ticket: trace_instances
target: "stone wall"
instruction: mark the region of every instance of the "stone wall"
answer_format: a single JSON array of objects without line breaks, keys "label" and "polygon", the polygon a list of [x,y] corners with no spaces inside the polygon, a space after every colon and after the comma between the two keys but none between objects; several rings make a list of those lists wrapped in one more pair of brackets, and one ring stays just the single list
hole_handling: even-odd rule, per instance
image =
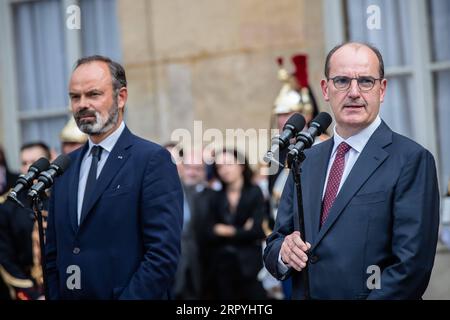
[{"label": "stone wall", "polygon": [[176,0],[119,0],[118,11],[124,62],[129,82],[129,97],[127,121],[132,130],[138,134],[161,143],[168,141],[174,129],[181,128],[192,130],[194,120],[201,120],[203,129],[216,128],[223,132],[228,128],[269,128],[272,105],[281,86],[277,78],[276,58],[282,54],[288,61],[293,54],[304,53],[309,54],[309,68],[310,82],[317,99],[323,107],[319,84],[322,74],[324,55],[324,45],[321,1],[275,0],[270,1],[252,0],[196,0],[192,1]]}]

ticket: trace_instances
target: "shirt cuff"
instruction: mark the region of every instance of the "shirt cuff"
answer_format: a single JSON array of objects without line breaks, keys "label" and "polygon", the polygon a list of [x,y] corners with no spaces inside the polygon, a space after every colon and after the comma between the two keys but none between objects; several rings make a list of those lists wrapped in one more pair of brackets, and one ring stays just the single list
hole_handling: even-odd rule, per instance
[{"label": "shirt cuff", "polygon": [[289,268],[282,260],[281,257],[281,253],[279,253],[278,260],[278,269],[279,273],[284,275],[285,274],[288,272]]}]

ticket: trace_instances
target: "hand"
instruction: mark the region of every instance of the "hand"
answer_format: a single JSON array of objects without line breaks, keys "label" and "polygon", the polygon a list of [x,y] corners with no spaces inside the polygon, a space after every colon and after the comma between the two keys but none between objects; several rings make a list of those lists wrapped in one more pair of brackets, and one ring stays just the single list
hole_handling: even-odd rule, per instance
[{"label": "hand", "polygon": [[306,265],[308,259],[307,255],[307,251],[311,248],[311,244],[307,242],[306,243],[301,240],[299,231],[296,231],[291,234],[285,237],[280,250],[281,258],[284,263],[298,271],[301,271]]},{"label": "hand", "polygon": [[214,233],[219,236],[228,237],[234,236],[236,232],[236,229],[232,226],[224,224],[219,223],[214,225]]},{"label": "hand", "polygon": [[254,222],[253,218],[248,218],[243,227],[243,229],[247,231],[252,229]]}]

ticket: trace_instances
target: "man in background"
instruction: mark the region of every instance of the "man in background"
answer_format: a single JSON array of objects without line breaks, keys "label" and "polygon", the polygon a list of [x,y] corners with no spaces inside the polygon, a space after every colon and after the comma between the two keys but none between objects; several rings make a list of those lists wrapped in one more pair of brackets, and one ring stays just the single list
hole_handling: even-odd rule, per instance
[{"label": "man in background", "polygon": [[[17,180],[18,176],[17,174],[11,172],[7,164],[6,159],[3,148],[0,146],[0,203],[2,203],[5,199],[6,194],[13,185],[16,180]],[[2,202],[1,200],[2,198],[3,200]]]},{"label": "man in background", "polygon": [[[40,277],[36,276],[41,268],[40,263],[40,251],[33,251],[32,235],[35,223],[34,213],[29,207],[23,208],[10,201],[0,205],[0,274],[2,279],[9,289],[10,297],[14,299],[26,300],[39,298],[43,293],[40,286]],[[50,151],[48,146],[42,142],[35,142],[22,145],[20,154],[21,164],[21,173],[26,174],[30,166],[36,161],[42,157],[50,160]],[[27,204],[26,193],[19,193],[19,199],[23,204]]]},{"label": "man in background", "polygon": [[68,154],[73,151],[81,147],[86,143],[88,138],[87,135],[80,131],[76,124],[75,120],[72,116],[63,129],[60,134],[61,150],[63,154]]}]

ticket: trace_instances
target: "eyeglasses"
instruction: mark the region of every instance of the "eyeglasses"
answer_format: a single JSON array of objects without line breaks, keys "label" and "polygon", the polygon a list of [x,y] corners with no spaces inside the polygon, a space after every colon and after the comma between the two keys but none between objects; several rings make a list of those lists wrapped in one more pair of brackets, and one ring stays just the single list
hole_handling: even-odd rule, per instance
[{"label": "eyeglasses", "polygon": [[372,89],[374,87],[376,80],[382,80],[382,78],[376,78],[369,76],[363,76],[356,78],[352,78],[344,76],[337,76],[332,78],[328,78],[327,80],[332,80],[334,85],[337,90],[342,90],[340,91],[348,90],[353,80],[356,80],[359,88],[362,91],[368,91]]}]

